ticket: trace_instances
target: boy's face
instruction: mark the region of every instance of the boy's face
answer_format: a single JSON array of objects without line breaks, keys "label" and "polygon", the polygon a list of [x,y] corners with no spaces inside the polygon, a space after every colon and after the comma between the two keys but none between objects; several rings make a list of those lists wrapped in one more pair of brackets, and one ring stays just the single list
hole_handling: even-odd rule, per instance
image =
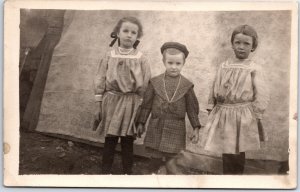
[{"label": "boy's face", "polygon": [[167,74],[174,77],[179,75],[183,67],[185,61],[184,60],[184,55],[185,54],[181,53],[174,55],[170,55],[172,54],[165,53],[165,55],[163,61],[166,68],[166,70]]},{"label": "boy's face", "polygon": [[240,59],[247,59],[253,47],[253,40],[251,36],[245,35],[241,33],[237,34],[236,34],[232,43],[232,47],[237,58]]},{"label": "boy's face", "polygon": [[120,47],[129,49],[133,47],[133,45],[137,39],[138,31],[138,25],[135,24],[130,22],[123,22],[121,26],[120,30],[118,34],[118,36],[120,40]]}]

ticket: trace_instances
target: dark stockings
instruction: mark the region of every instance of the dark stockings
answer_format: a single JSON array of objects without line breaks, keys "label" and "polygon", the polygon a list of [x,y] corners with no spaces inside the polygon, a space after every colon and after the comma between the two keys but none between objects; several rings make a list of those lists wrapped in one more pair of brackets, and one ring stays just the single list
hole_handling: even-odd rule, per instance
[{"label": "dark stockings", "polygon": [[223,163],[223,174],[229,174],[234,175],[243,174],[244,170],[245,162],[245,152],[242,152],[238,154],[224,154],[222,155]]},{"label": "dark stockings", "polygon": [[[115,136],[110,136],[112,137],[106,137],[105,139],[103,155],[102,160],[102,173],[105,174],[111,174],[112,165],[113,163],[116,145],[117,145],[119,137]],[[126,174],[132,174],[133,158],[133,146],[134,138],[129,136],[127,137],[121,137],[121,153],[122,159],[123,173]]]}]

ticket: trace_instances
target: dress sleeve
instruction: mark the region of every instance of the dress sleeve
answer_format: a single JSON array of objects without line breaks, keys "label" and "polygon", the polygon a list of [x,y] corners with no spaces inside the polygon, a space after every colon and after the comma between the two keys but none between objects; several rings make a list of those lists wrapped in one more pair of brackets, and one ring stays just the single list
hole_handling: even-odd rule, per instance
[{"label": "dress sleeve", "polygon": [[106,54],[100,61],[100,63],[99,63],[96,75],[94,79],[94,86],[95,100],[98,101],[102,101],[102,97],[105,91],[106,75],[107,68],[108,62],[108,57]]},{"label": "dress sleeve", "polygon": [[263,118],[263,114],[266,109],[269,102],[269,87],[267,83],[265,74],[261,68],[260,67],[256,67],[252,72],[251,74],[252,78],[253,86],[254,97],[253,102],[253,109],[255,114],[258,119],[262,119]]},{"label": "dress sleeve", "polygon": [[207,109],[208,109],[212,110],[216,104],[217,102],[215,96],[215,87],[217,82],[216,82],[219,75],[220,77],[221,70],[221,66],[220,66],[216,73],[213,81],[210,86],[210,91],[208,99],[208,105]]},{"label": "dress sleeve", "polygon": [[150,114],[151,113],[153,100],[155,93],[153,85],[152,85],[150,81],[147,87],[146,92],[145,91],[143,102],[141,106],[141,110],[137,121],[138,123],[142,123],[145,124]]},{"label": "dress sleeve", "polygon": [[143,57],[142,62],[143,78],[144,82],[143,80],[143,85],[140,91],[140,94],[143,96],[144,95],[146,90],[149,83],[149,81],[151,77],[151,71],[149,62],[147,58],[145,57]]},{"label": "dress sleeve", "polygon": [[213,82],[210,87],[210,91],[208,101],[208,105],[207,109],[212,110],[216,103],[216,100],[214,96],[214,86],[215,82]]},{"label": "dress sleeve", "polygon": [[198,116],[199,114],[199,104],[193,88],[190,88],[185,97],[186,102],[186,106],[187,114],[191,124],[194,129],[198,127],[200,128],[201,126]]}]

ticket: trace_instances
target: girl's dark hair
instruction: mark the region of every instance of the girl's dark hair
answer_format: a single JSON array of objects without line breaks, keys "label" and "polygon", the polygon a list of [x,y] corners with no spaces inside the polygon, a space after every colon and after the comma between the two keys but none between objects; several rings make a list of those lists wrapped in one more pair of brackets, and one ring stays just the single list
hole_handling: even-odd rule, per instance
[{"label": "girl's dark hair", "polygon": [[138,33],[137,38],[138,38],[142,37],[143,33],[143,28],[141,23],[137,18],[133,17],[125,17],[121,19],[120,19],[115,27],[113,31],[116,34],[118,34],[122,25],[122,23],[127,22],[129,22],[137,25],[138,27]]},{"label": "girl's dark hair", "polygon": [[237,34],[241,33],[248,36],[251,36],[253,40],[252,51],[253,51],[257,48],[258,44],[258,37],[257,33],[254,28],[248,25],[241,25],[237,27],[236,27],[233,32],[231,38],[231,43],[233,44],[234,39]]}]

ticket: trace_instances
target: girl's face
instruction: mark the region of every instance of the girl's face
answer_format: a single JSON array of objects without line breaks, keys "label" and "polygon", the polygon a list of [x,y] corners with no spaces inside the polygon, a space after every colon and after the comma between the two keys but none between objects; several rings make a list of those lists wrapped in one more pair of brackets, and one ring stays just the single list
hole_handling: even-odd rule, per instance
[{"label": "girl's face", "polygon": [[133,45],[137,39],[138,31],[138,25],[135,24],[130,22],[123,22],[121,26],[120,30],[118,34],[118,36],[120,40],[120,47],[128,49],[133,47]]},{"label": "girl's face", "polygon": [[165,56],[164,60],[163,58],[164,66],[165,64],[167,74],[174,77],[179,75],[183,67],[184,63],[184,57],[183,53],[178,53],[180,54],[173,55],[166,53]]},{"label": "girl's face", "polygon": [[238,59],[247,59],[253,47],[253,40],[251,36],[245,35],[241,33],[237,34],[236,34],[233,41],[232,46],[233,49],[235,54]]}]

